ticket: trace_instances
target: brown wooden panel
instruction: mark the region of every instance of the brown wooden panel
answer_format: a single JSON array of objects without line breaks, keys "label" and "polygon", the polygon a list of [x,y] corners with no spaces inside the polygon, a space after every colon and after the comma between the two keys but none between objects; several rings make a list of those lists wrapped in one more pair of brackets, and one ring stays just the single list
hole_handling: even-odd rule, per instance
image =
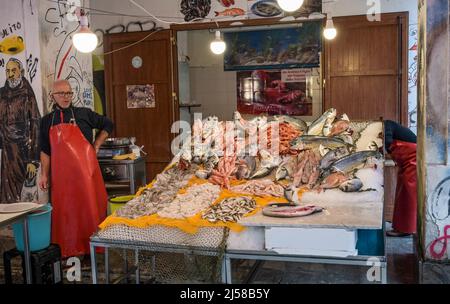
[{"label": "brown wooden panel", "polygon": [[407,124],[407,72],[407,34],[407,13],[381,14],[381,22],[369,22],[365,16],[338,17],[333,19],[339,34],[333,41],[324,41],[325,49],[324,59],[325,89],[324,109],[332,107],[348,114],[352,119],[377,119],[381,117],[398,121]]},{"label": "brown wooden panel", "polygon": [[[173,156],[170,150],[170,145],[173,135],[170,131],[172,123],[176,120],[178,111],[177,104],[172,95],[173,89],[172,69],[173,63],[173,48],[171,30],[165,30],[153,33],[145,32],[126,33],[105,35],[105,52],[116,50],[140,41],[135,45],[105,56],[105,80],[107,95],[107,108],[108,114],[115,122],[114,136],[121,137],[136,136],[138,146],[144,145],[144,151],[148,153],[146,159],[147,181],[151,181],[169,163]],[[154,84],[155,90],[156,107],[152,108],[128,109],[126,85]],[[133,56],[139,56],[144,60],[141,68],[135,69],[131,63]]]},{"label": "brown wooden panel", "polygon": [[395,194],[397,181],[397,177],[398,167],[396,166],[394,167],[385,167],[384,172],[384,215],[386,221],[392,222],[395,203]]},{"label": "brown wooden panel", "polygon": [[337,109],[339,113],[347,113],[352,119],[359,120],[378,120],[381,116],[384,119],[397,119],[396,115],[399,111],[397,99],[397,76],[363,76],[361,77],[355,76],[353,77],[332,77],[330,83],[330,92],[333,97],[332,107]]},{"label": "brown wooden panel", "polygon": [[[113,62],[118,64],[114,67],[112,76],[114,83],[129,83],[130,80],[138,81],[163,82],[168,82],[170,73],[169,71],[170,65],[167,64],[167,57],[170,53],[167,38],[158,40],[144,41],[122,52],[113,53]],[[138,69],[134,68],[131,63],[133,57],[138,56],[144,59],[143,62],[142,68]],[[117,49],[127,45],[130,43],[112,43],[112,49]]]}]

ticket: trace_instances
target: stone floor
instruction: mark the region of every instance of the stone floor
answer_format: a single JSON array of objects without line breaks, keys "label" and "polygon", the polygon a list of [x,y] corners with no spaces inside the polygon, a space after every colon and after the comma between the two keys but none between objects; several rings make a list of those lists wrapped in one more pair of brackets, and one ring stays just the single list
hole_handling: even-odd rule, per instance
[{"label": "stone floor", "polygon": [[[366,277],[368,267],[300,263],[267,261],[258,263],[254,261],[232,260],[233,283],[279,283],[283,284],[300,283],[314,283],[371,284]],[[139,258],[141,267],[141,283],[209,283],[214,282],[213,273],[219,274],[219,269],[215,258],[169,253],[142,253]],[[386,241],[386,247],[388,262],[388,283],[395,284],[409,284],[418,282],[417,268],[413,248],[413,237],[396,238],[388,237]],[[123,275],[124,251],[110,250],[110,267],[111,271],[110,282],[118,282],[123,283],[127,281]],[[66,277],[68,266],[63,267],[65,283],[92,283],[90,262],[87,257],[81,263],[81,282],[69,282]],[[14,239],[3,231],[0,235],[0,253],[14,247]],[[20,259],[16,258],[13,264],[13,278],[15,283],[20,283],[22,279],[22,273]],[[134,273],[132,263],[134,259],[133,252],[129,251],[126,254],[129,262],[128,267],[131,272],[127,282],[134,283]],[[103,255],[98,254],[99,282],[104,282]],[[0,284],[4,283],[3,270],[3,260],[0,258]],[[152,271],[152,261],[155,261],[155,266]]]}]

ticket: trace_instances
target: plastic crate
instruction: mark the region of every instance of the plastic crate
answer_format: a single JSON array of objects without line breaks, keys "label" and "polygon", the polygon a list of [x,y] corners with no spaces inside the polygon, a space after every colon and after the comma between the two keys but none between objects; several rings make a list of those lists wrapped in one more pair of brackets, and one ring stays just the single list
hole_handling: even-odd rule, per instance
[{"label": "plastic crate", "polygon": [[[44,249],[39,251],[33,252],[30,255],[32,272],[32,284],[62,284],[63,280],[61,261],[61,252],[60,247],[56,244],[52,244]],[[15,257],[21,256],[22,260],[23,278],[25,283],[26,275],[24,261],[24,254],[16,248],[5,252],[4,251],[3,258],[4,260],[5,284],[12,284],[11,260]]]}]

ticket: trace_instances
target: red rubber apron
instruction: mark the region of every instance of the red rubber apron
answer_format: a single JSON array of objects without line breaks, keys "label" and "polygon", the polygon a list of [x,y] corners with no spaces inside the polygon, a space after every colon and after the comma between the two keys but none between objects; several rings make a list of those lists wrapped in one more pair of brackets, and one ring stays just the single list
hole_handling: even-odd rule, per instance
[{"label": "red rubber apron", "polygon": [[397,181],[393,219],[393,229],[396,231],[406,233],[416,233],[417,223],[417,183],[416,160],[416,144],[397,140],[394,140],[390,147],[392,157],[399,167]]},{"label": "red rubber apron", "polygon": [[52,242],[60,244],[63,257],[67,257],[90,254],[89,239],[106,216],[107,200],[107,195],[103,179],[94,148],[83,135],[76,123],[73,113],[70,123],[64,123],[63,114],[61,110],[61,123],[53,127],[53,118],[49,133],[51,148],[51,183],[52,217]]}]

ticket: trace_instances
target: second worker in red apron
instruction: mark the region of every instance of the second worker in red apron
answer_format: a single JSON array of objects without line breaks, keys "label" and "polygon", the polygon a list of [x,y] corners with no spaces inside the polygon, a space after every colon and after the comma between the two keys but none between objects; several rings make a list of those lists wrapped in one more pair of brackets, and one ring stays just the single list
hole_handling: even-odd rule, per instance
[{"label": "second worker in red apron", "polygon": [[[42,166],[39,186],[44,190],[51,188],[52,218],[52,242],[60,245],[63,257],[79,256],[89,254],[89,239],[106,216],[107,200],[106,190],[97,159],[96,153],[101,145],[112,131],[113,123],[106,117],[98,114],[87,108],[72,107],[73,92],[69,82],[65,80],[59,80],[54,83],[51,95],[54,105],[54,110],[42,118],[40,135],[41,159]],[[94,141],[93,129],[98,129],[97,136]]]}]

